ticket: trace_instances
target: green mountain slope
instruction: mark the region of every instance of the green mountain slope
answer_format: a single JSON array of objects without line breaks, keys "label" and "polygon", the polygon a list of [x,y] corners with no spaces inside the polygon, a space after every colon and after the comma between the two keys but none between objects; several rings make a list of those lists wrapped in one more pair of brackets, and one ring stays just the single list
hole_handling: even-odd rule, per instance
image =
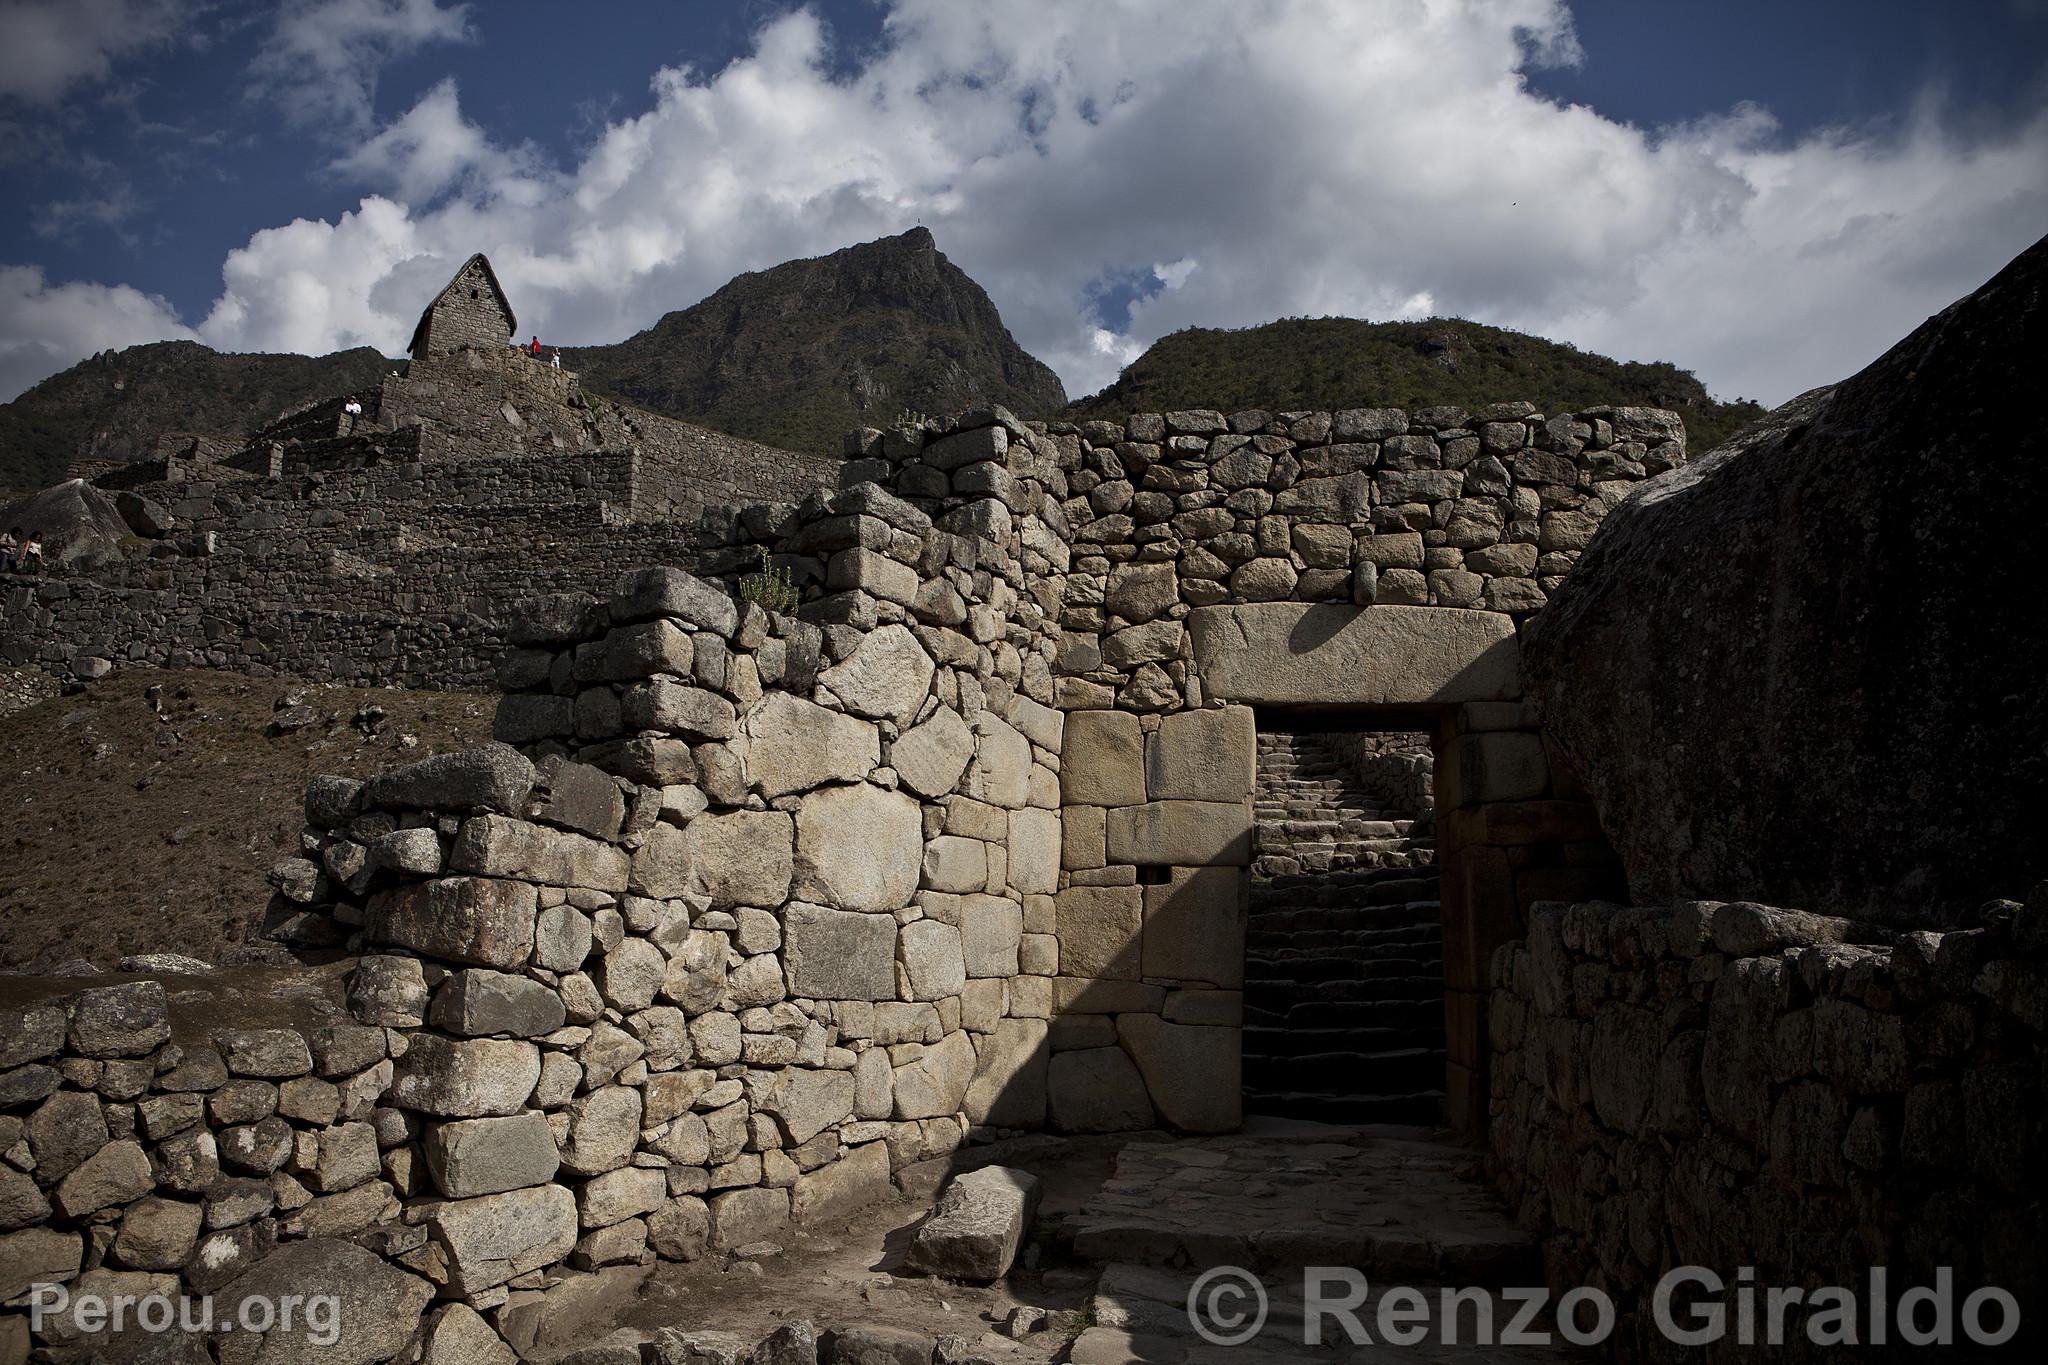
[{"label": "green mountain slope", "polygon": [[1666,363],[1620,362],[1545,339],[1461,320],[1377,323],[1345,318],[1299,318],[1236,330],[1191,328],[1164,337],[1129,365],[1109,388],[1071,404],[1063,415],[1072,420],[1187,408],[1294,410],[1380,406],[1414,408],[1442,405],[1471,407],[1528,399],[1548,414],[1600,404],[1636,404],[1671,408],[1684,417],[1691,451],[1704,452],[1765,410],[1751,401],[1715,401],[1691,373]]},{"label": "green mountain slope", "polygon": [[104,352],[44,380],[0,408],[0,487],[33,491],[65,479],[75,458],[127,458],[146,454],[159,436],[187,434],[237,439],[293,407],[331,395],[371,387],[394,364],[367,346],[319,357],[279,354],[228,354],[188,341],[169,341]]},{"label": "green mountain slope", "polygon": [[564,364],[580,372],[585,386],[651,410],[784,448],[837,454],[848,429],[889,424],[906,410],[939,415],[990,400],[1031,416],[1056,414],[1067,398],[1055,373],[1017,346],[984,290],[937,250],[930,232],[921,226],[901,235],[739,276],[693,307],[668,314],[648,330],[616,345],[563,349]]}]

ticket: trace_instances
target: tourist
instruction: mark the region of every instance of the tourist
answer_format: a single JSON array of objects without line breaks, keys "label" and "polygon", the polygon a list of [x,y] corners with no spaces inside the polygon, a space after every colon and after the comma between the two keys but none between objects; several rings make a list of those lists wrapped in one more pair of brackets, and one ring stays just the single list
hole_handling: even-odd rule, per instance
[{"label": "tourist", "polygon": [[530,344],[530,352],[533,357],[537,359],[541,353],[541,347],[538,341],[537,335],[532,337]]},{"label": "tourist", "polygon": [[19,540],[19,528],[12,528],[0,535],[0,572],[14,572],[18,562]]},{"label": "tourist", "polygon": [[551,360],[552,367],[557,370],[561,369],[561,358],[559,348],[555,348],[552,353]]},{"label": "tourist", "polygon": [[343,410],[346,420],[346,429],[344,434],[352,434],[358,421],[363,413],[363,406],[352,393],[346,399]]},{"label": "tourist", "polygon": [[38,535],[31,533],[22,544],[20,554],[19,571],[28,574],[39,574],[43,567],[43,549]]}]

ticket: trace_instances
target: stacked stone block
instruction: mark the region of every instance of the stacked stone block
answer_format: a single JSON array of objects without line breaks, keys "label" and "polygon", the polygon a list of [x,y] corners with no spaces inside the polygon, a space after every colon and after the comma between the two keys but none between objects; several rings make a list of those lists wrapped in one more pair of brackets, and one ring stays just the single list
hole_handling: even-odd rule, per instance
[{"label": "stacked stone block", "polygon": [[[1065,1127],[1115,1127],[1144,1094],[1132,1081],[1141,1075],[1164,1122],[1191,1132],[1235,1129],[1241,1116],[1237,1032],[1242,1025],[1248,866],[1251,858],[1256,737],[1250,707],[1226,707],[1157,717],[1107,710],[1069,713],[1063,779],[1062,889],[1058,899],[1060,969],[1052,1077],[1054,1111],[1074,1115]],[[1105,1050],[1119,1042],[1136,1072]]]},{"label": "stacked stone block", "polygon": [[[73,1296],[213,1295],[226,1306],[267,1290],[262,1264],[284,1245],[299,1273],[298,1293],[345,1292],[344,1324],[366,1343],[400,1349],[435,1290],[410,1268],[431,1257],[428,1227],[403,1215],[408,1198],[426,1187],[411,1119],[386,1099],[405,1035],[338,1016],[301,1026],[233,1027],[206,1018],[204,990],[191,1007],[173,1008],[179,992],[143,979],[36,998],[0,1011],[0,1301],[20,1303],[34,1283],[62,1283]],[[9,1359],[23,1359],[29,1345],[26,1317],[0,1317],[0,1338]],[[79,1328],[61,1314],[42,1338],[52,1348],[82,1345]],[[402,1324],[390,1339],[390,1314]]]},{"label": "stacked stone block", "polygon": [[[1602,1284],[1618,1301],[1621,1348],[1642,1359],[1751,1359],[1759,1348],[1728,1338],[1702,1352],[1679,1348],[1654,1327],[1650,1290],[1673,1267],[1708,1266],[1733,1283],[1735,1267],[1754,1267],[1755,1286],[1846,1286],[1866,1305],[1857,1320],[1868,1328],[1871,1267],[1884,1267],[1890,1290],[1878,1310],[1895,1345],[1901,1339],[1890,1315],[1907,1291],[1949,1279],[1960,1334],[1960,1306],[1980,1286],[2002,1287],[2030,1318],[2048,1295],[2042,1233],[2041,1042],[2048,1018],[2048,886],[2022,905],[1994,903],[1978,928],[1906,933],[1752,903],[1689,902],[1666,908],[1543,904],[1531,918],[1527,939],[1502,946],[1492,961],[1493,1169],[1528,1226],[1542,1229],[1551,1285]],[[1815,1347],[1794,1309],[1784,1359],[1838,1359],[1842,1349]]]},{"label": "stacked stone block", "polygon": [[1220,604],[1283,601],[1471,608],[1521,617],[1540,608],[1606,512],[1642,479],[1684,462],[1683,430],[1673,413],[1647,408],[1599,408],[1545,419],[1527,402],[1480,409],[1361,409],[1337,412],[1187,411],[1049,427],[1070,492],[1061,506],[1075,545],[1066,619],[1064,704],[1155,711],[1201,705],[1182,629],[1191,611]]},{"label": "stacked stone block", "polygon": [[[488,1314],[509,1337],[545,1291],[577,1272],[726,1250],[776,1236],[790,1220],[839,1214],[888,1192],[892,1170],[948,1154],[965,1138],[1045,1125],[1049,1018],[1053,1014],[1061,719],[1050,707],[1049,632],[1032,671],[1015,662],[1030,632],[985,641],[910,613],[867,629],[778,617],[675,569],[632,574],[608,601],[556,596],[517,615],[497,729],[506,742],[420,761],[365,782],[325,777],[308,787],[306,852],[272,874],[292,912],[282,936],[349,949],[344,1031],[378,1044],[349,1080],[352,1108],[285,1102],[325,1123],[307,1142],[236,1069],[281,1077],[279,1055],[319,1051],[293,1034],[223,1040],[223,1090],[192,1141],[274,1169],[299,1159],[316,1197],[348,1195],[318,1227],[268,1214],[250,1254],[305,1236],[368,1238],[419,1290]],[[896,550],[923,563],[931,524],[917,510],[867,486],[819,502],[812,544],[875,523],[906,532]],[[948,546],[970,618],[1003,578],[1011,545]],[[147,1151],[105,1157],[120,1204],[156,1197]],[[24,1221],[85,1217],[103,1207],[66,1195],[49,1209],[24,1203]],[[48,1259],[41,1227],[7,1255]],[[1122,1127],[1152,1122],[1141,1092]],[[84,1249],[54,1275],[97,1263]]]}]

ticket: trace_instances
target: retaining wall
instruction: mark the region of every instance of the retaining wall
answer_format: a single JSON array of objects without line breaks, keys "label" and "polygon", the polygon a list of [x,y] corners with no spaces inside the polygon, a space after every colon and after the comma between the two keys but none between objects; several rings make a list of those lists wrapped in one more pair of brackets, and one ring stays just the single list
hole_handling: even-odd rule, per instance
[{"label": "retaining wall", "polygon": [[722,543],[732,506],[766,498],[787,498],[831,483],[833,464],[581,398],[572,375],[506,349],[461,352],[386,379],[357,432],[345,435],[337,399],[288,416],[231,462],[174,459],[110,473],[109,482],[157,501],[173,529],[109,568],[78,577],[7,577],[0,599],[0,658],[62,673],[87,660],[284,672],[316,680],[442,688],[487,687],[504,650],[504,625],[512,602],[549,590],[607,594],[625,571],[650,563],[692,563],[705,545]]},{"label": "retaining wall", "polygon": [[[1652,1316],[1654,1285],[1677,1267],[1705,1267],[1722,1278],[1730,1333],[1705,1358],[1748,1360],[1760,1349],[1733,1340],[1736,1270],[1753,1266],[1756,1287],[1847,1287],[1864,1306],[1853,1316],[1868,1348],[1872,1267],[1886,1268],[1893,1353],[1923,1359],[1890,1315],[1906,1291],[1952,1277],[1955,1332],[1967,1297],[1985,1285],[2004,1288],[2034,1320],[2048,1297],[2041,1042],[2048,1025],[2048,886],[2023,907],[2001,906],[1986,927],[1950,933],[1904,933],[1741,902],[1635,909],[1600,903],[1538,907],[1525,940],[1502,947],[1492,964],[1493,1168],[1526,1225],[1541,1230],[1552,1286],[1597,1285],[1618,1301],[1625,1359],[1701,1359],[1661,1335]],[[1841,1359],[1845,1351],[1816,1346],[1794,1310],[1783,1359]]]}]

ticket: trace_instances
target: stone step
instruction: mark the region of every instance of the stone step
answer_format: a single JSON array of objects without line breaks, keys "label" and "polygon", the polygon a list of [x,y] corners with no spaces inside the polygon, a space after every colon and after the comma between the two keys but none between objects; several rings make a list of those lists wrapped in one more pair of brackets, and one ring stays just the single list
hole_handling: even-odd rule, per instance
[{"label": "stone step", "polygon": [[1306,907],[1257,913],[1248,917],[1247,932],[1259,942],[1273,942],[1294,934],[1387,934],[1411,936],[1418,930],[1429,930],[1441,937],[1441,915],[1433,908],[1427,912],[1411,912],[1402,907],[1337,907]]},{"label": "stone step", "polygon": [[1340,937],[1283,936],[1271,937],[1247,945],[1247,959],[1257,961],[1261,968],[1277,975],[1288,975],[1293,964],[1328,959],[1361,963],[1368,963],[1392,959],[1441,961],[1443,950],[1440,933],[1414,933],[1361,940],[1352,940]]},{"label": "stone step", "polygon": [[1345,918],[1340,911],[1303,911],[1251,920],[1247,928],[1247,945],[1278,950],[1293,946],[1305,951],[1344,948],[1371,950],[1381,945],[1394,946],[1417,942],[1441,943],[1442,927],[1437,916],[1366,918]]},{"label": "stone step", "polygon": [[1255,890],[1269,887],[1283,890],[1295,886],[1329,885],[1334,886],[1367,886],[1395,880],[1414,880],[1414,873],[1404,877],[1397,873],[1367,870],[1332,878],[1308,876],[1278,877],[1267,879],[1262,883],[1255,882]]},{"label": "stone step", "polygon": [[[1279,1068],[1305,1060],[1315,1067],[1329,1067],[1329,1076],[1319,1079],[1321,1072],[1292,1076],[1288,1082],[1290,1088],[1335,1093],[1349,1093],[1381,1084],[1376,1070],[1366,1061],[1333,1065],[1327,1060],[1334,1057],[1368,1058],[1376,1053],[1292,1052],[1248,1053],[1243,1059],[1244,1075],[1269,1085],[1278,1085]],[[1369,1040],[1382,1052],[1416,1051],[1438,1057],[1444,1052],[1443,1032],[1380,1030]],[[1420,1071],[1403,1070],[1401,1074],[1421,1075],[1421,1084],[1437,1083],[1441,1077],[1424,1066]]]},{"label": "stone step", "polygon": [[1299,903],[1303,901],[1324,905],[1333,904],[1382,905],[1437,902],[1440,880],[1434,876],[1416,876],[1414,869],[1396,869],[1409,873],[1404,877],[1389,878],[1366,883],[1339,883],[1317,886],[1314,878],[1289,878],[1284,886],[1278,880],[1263,887],[1254,882],[1249,903],[1254,907],[1276,901]]},{"label": "stone step", "polygon": [[1288,1091],[1246,1091],[1243,1102],[1246,1112],[1286,1118],[1304,1118],[1329,1123],[1352,1124],[1388,1123],[1436,1126],[1443,1122],[1443,1091],[1432,1089],[1410,1093],[1334,1095]]},{"label": "stone step", "polygon": [[[1416,1032],[1415,1028],[1378,1025],[1359,1027],[1302,1026],[1293,1023],[1290,1010],[1290,1022],[1277,1028],[1248,1020],[1242,1031],[1245,1055],[1294,1057],[1349,1054],[1364,1056],[1390,1055],[1418,1046],[1427,1046],[1397,1041]],[[1437,1016],[1440,1033],[1441,1013]]]},{"label": "stone step", "polygon": [[1440,1007],[1445,996],[1440,972],[1425,975],[1308,982],[1253,982],[1245,996],[1247,1019],[1253,1011],[1284,1017],[1304,1004],[1334,1004],[1387,1003],[1404,1005]]},{"label": "stone step", "polygon": [[[1267,908],[1276,909],[1342,908],[1384,910],[1406,906],[1440,906],[1436,879],[1419,876],[1423,869],[1376,869],[1407,874],[1398,882],[1392,883],[1398,890],[1381,890],[1374,886],[1337,883],[1338,874],[1332,874],[1331,885],[1317,887],[1312,877],[1302,884],[1278,888],[1254,884],[1247,903],[1254,911]],[[1416,882],[1421,882],[1420,894],[1408,894]]]},{"label": "stone step", "polygon": [[1282,901],[1253,901],[1249,909],[1250,927],[1280,930],[1295,928],[1367,928],[1425,923],[1442,923],[1442,908],[1438,901],[1402,901],[1385,904],[1361,904],[1340,899],[1320,900],[1290,898]]},{"label": "stone step", "polygon": [[1380,906],[1413,903],[1437,903],[1440,899],[1440,877],[1433,865],[1362,868],[1328,872],[1320,877],[1313,875],[1290,875],[1284,878],[1252,879],[1249,901],[1253,905],[1285,905],[1324,906],[1335,905]]},{"label": "stone step", "polygon": [[[1312,999],[1297,1001],[1271,1020],[1273,1026],[1289,1028],[1330,1028],[1359,1029],[1376,1027],[1433,1029],[1440,1038],[1443,1028],[1442,999],[1435,997],[1408,998],[1386,998],[1351,1001]],[[1247,1023],[1253,1022],[1249,1005],[1246,1014]]]},{"label": "stone step", "polygon": [[1249,1112],[1268,1096],[1290,1116],[1335,1121],[1439,1121],[1441,1108],[1443,1022],[1442,931],[1433,818],[1384,808],[1383,797],[1367,789],[1333,745],[1316,735],[1260,735],[1254,811],[1257,841],[1246,945],[1244,1064]]},{"label": "stone step", "polygon": [[1390,954],[1361,960],[1317,956],[1277,959],[1247,954],[1247,981],[1286,983],[1315,983],[1416,978],[1434,978],[1441,990],[1442,959],[1440,951],[1433,956],[1417,951],[1401,958]]},{"label": "stone step", "polygon": [[1344,1051],[1277,1054],[1255,1050],[1248,1030],[1242,1069],[1246,1086],[1257,1089],[1335,1095],[1418,1091],[1441,1086],[1445,1061],[1442,1049],[1417,1046],[1365,1053]]},{"label": "stone step", "polygon": [[1290,1015],[1293,1010],[1309,1005],[1345,1007],[1368,1005],[1388,1005],[1411,1009],[1441,1006],[1444,990],[1440,976],[1419,974],[1411,977],[1383,977],[1297,982],[1267,980],[1248,983],[1245,999],[1246,1011],[1272,1012],[1277,1018]]},{"label": "stone step", "polygon": [[[1346,1044],[1370,1047],[1372,1051],[1288,1049],[1245,1053],[1242,1060],[1245,1078],[1265,1086],[1336,1094],[1440,1084],[1444,1041],[1442,1035],[1411,1031],[1373,1030],[1370,1037],[1345,1035]],[[1376,1059],[1412,1053],[1419,1061],[1388,1064]]]}]

